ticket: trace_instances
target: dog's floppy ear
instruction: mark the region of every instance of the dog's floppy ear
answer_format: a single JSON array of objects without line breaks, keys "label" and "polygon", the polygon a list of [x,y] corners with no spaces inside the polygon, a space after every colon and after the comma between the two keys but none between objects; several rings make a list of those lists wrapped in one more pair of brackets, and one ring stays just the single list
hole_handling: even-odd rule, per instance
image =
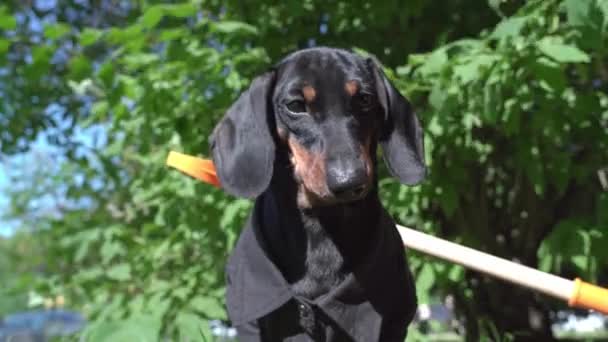
[{"label": "dog's floppy ear", "polygon": [[377,62],[371,58],[367,60],[373,70],[379,101],[384,110],[384,114],[380,137],[385,162],[392,175],[397,178],[404,184],[413,185],[423,180],[426,174],[426,168],[424,163],[423,132],[419,121],[412,109],[410,103],[405,99],[388,79]]},{"label": "dog's floppy ear", "polygon": [[250,86],[228,110],[223,118],[214,129],[211,139],[211,148],[213,158],[222,187],[229,193],[235,196],[253,198],[261,194],[268,186],[272,177],[275,152],[275,145],[269,129],[269,124],[272,108],[271,100],[274,84],[274,71],[269,71],[253,80]]}]

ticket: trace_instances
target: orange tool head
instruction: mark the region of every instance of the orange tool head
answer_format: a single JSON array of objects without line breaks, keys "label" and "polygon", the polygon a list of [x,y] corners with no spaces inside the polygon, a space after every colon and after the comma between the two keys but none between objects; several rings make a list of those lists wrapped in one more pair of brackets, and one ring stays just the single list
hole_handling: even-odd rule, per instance
[{"label": "orange tool head", "polygon": [[576,307],[596,310],[597,311],[608,315],[608,289],[603,288],[592,284],[587,283],[578,278],[574,279],[574,290],[568,304],[572,307]]},{"label": "orange tool head", "polygon": [[213,161],[183,154],[177,152],[171,151],[168,156],[166,161],[166,165],[170,166],[190,176],[207,183],[220,188],[220,182],[217,176]]}]

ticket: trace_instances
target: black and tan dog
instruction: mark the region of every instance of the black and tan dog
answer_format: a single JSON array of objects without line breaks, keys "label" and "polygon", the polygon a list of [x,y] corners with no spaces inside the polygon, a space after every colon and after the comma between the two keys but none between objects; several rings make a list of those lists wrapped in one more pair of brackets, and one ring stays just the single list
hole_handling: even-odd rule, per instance
[{"label": "black and tan dog", "polygon": [[255,79],[248,90],[235,102],[215,129],[211,141],[213,159],[224,189],[235,196],[256,198],[255,207],[227,265],[227,306],[230,319],[237,329],[241,341],[403,341],[416,309],[415,285],[405,260],[405,252],[394,223],[381,205],[377,193],[376,147],[380,143],[388,170],[404,184],[413,184],[423,180],[425,173],[421,127],[409,104],[392,85],[374,61],[343,50],[327,48],[313,48],[292,53],[269,71]]}]

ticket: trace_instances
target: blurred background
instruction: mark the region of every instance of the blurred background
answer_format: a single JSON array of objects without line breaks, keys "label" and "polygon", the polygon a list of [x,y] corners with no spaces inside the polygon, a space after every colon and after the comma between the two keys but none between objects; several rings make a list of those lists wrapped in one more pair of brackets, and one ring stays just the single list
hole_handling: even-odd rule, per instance
[{"label": "blurred background", "polygon": [[[163,166],[169,149],[207,157],[209,136],[215,122],[255,75],[295,49],[326,44],[376,55],[396,85],[412,101],[425,127],[425,143],[430,175],[421,186],[403,187],[381,170],[380,190],[384,203],[399,223],[567,278],[578,276],[606,287],[608,279],[608,0],[371,1],[263,0],[239,1],[3,0],[0,9],[0,341],[84,340],[89,341],[231,341],[234,337],[224,309],[223,266],[252,202],[234,198]],[[557,338],[607,339],[605,316],[569,309],[561,302],[410,251],[408,260],[416,278],[420,309],[407,341],[545,341]]]}]

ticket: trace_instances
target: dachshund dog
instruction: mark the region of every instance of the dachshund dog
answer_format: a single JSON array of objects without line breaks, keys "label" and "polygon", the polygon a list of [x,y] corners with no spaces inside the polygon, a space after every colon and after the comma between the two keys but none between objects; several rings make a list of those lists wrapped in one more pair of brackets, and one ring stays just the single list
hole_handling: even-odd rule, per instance
[{"label": "dachshund dog", "polygon": [[422,128],[409,103],[390,82],[375,61],[344,50],[329,48],[312,48],[294,52],[256,79],[231,107],[215,128],[211,140],[212,155],[223,188],[232,195],[255,199],[254,208],[226,266],[226,300],[229,317],[242,341],[403,341],[417,306],[414,281],[406,263],[405,251],[393,221],[382,206],[378,196],[377,145],[381,145],[384,159],[390,173],[404,184],[414,185],[425,177]]}]

